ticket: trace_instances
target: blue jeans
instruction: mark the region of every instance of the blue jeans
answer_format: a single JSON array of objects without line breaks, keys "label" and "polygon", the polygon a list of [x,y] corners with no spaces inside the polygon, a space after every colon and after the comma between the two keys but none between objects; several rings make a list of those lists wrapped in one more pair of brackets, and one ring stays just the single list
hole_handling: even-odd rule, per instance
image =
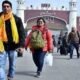
[{"label": "blue jeans", "polygon": [[74,48],[76,49],[77,57],[78,59],[79,57],[79,51],[78,53],[79,47],[79,43],[72,42],[69,47],[70,49],[69,53],[70,51],[70,58],[74,57],[73,56],[73,52]]},{"label": "blue jeans", "polygon": [[32,56],[33,56],[33,60],[34,62],[37,67],[37,72],[41,72],[43,67],[44,59],[46,52],[44,52],[41,50],[35,50]]},{"label": "blue jeans", "polygon": [[0,80],[6,80],[5,68],[6,66],[6,52],[2,52],[4,53],[0,52]]},{"label": "blue jeans", "polygon": [[13,51],[6,51],[7,56],[8,54],[9,64],[8,77],[9,77],[13,78],[15,74],[15,67],[16,63],[17,53],[14,49]]}]

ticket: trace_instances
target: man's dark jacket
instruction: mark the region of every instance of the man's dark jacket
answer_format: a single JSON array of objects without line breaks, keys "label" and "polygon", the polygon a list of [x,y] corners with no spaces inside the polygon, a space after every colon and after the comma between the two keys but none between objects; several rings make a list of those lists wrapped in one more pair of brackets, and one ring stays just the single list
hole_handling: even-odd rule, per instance
[{"label": "man's dark jacket", "polygon": [[[9,42],[4,42],[4,46],[6,51],[13,50],[14,50],[20,47],[24,47],[25,37],[25,32],[21,18],[20,18],[15,15],[14,14],[14,18],[16,23],[19,36],[19,43],[17,44],[14,43],[13,40],[12,34],[11,27],[10,19],[6,21],[5,22],[6,30],[8,41]],[[0,17],[1,15],[3,13],[0,13]]]}]

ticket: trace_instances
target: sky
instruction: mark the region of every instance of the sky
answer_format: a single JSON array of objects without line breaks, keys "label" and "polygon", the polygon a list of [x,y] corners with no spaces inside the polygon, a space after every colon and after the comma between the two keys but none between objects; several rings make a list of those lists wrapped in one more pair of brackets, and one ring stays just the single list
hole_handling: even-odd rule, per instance
[{"label": "sky", "polygon": [[[50,3],[51,7],[59,7],[64,6],[64,7],[69,9],[69,2],[72,0],[25,0],[25,6],[28,7],[26,6],[30,7],[30,5],[33,5],[33,7],[37,7],[38,5],[38,8],[41,4],[42,3]],[[16,13],[17,4],[17,0],[8,0],[12,2],[13,8],[13,12]],[[80,4],[80,0],[77,0],[77,6],[78,16],[80,16],[80,9],[79,11]],[[3,1],[5,0],[0,0],[0,12],[2,8],[1,7],[2,1]]]}]

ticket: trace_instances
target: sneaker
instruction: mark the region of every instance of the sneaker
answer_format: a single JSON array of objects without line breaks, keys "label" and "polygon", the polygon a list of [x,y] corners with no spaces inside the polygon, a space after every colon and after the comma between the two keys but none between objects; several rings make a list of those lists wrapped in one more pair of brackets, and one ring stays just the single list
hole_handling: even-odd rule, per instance
[{"label": "sneaker", "polygon": [[40,77],[40,72],[36,72],[38,73],[34,76],[38,78]]}]

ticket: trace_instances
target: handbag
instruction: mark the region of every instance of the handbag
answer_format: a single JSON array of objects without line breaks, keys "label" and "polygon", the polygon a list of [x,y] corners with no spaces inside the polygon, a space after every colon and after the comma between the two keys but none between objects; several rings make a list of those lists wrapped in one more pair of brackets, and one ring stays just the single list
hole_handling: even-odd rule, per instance
[{"label": "handbag", "polygon": [[44,61],[46,65],[51,66],[53,65],[53,57],[52,53],[47,53],[45,56],[45,60]]}]

